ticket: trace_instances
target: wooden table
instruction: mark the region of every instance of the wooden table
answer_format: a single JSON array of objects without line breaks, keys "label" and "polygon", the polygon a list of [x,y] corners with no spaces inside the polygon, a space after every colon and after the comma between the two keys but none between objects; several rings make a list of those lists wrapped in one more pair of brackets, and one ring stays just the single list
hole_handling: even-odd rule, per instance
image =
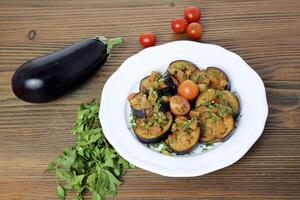
[{"label": "wooden table", "polygon": [[[174,18],[182,15],[184,8],[189,5],[199,6],[203,13],[202,23],[205,31],[201,41],[220,45],[241,55],[262,78],[266,87],[269,105],[269,115],[264,133],[246,155],[236,163],[229,167],[200,177],[190,178],[167,178],[139,169],[131,169],[124,178],[124,183],[120,188],[117,199],[132,200],[226,199],[300,199],[300,112],[299,108],[300,86],[300,0],[259,0],[247,1],[243,0],[185,1],[162,0],[144,1],[79,0],[67,1],[54,0],[50,1],[38,0],[0,0],[0,180],[0,199],[31,199],[35,200],[55,199],[55,178],[53,174],[44,172],[49,162],[62,152],[63,148],[73,145],[74,138],[69,132],[74,123],[76,110],[80,103],[88,102],[94,98],[98,100],[104,83],[125,59],[141,50],[137,39],[141,32],[149,31],[157,33],[158,44],[187,38],[183,35],[173,35],[169,22]],[[112,56],[101,70],[96,75],[80,88],[57,100],[47,104],[30,104],[17,99],[11,91],[11,77],[19,65],[30,59],[59,49],[81,39],[97,35],[104,35],[108,37],[122,36],[126,37],[126,44],[114,49]]]}]

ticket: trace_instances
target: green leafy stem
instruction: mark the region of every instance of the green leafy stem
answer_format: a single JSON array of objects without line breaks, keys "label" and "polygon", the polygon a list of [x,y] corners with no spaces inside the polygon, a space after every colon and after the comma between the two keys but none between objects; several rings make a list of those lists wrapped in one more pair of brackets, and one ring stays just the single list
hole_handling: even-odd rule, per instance
[{"label": "green leafy stem", "polygon": [[77,111],[77,119],[72,132],[78,138],[75,144],[70,148],[65,149],[62,155],[58,156],[55,161],[49,164],[48,169],[55,171],[57,182],[57,187],[56,191],[58,199],[65,199],[68,191],[75,190],[76,194],[73,200],[83,200],[84,193],[88,190],[92,193],[92,200],[102,200],[106,197],[110,197],[114,198],[116,196],[118,187],[121,183],[121,177],[125,174],[127,169],[134,168],[134,166],[121,157],[109,143],[104,136],[98,116],[99,110],[99,104],[94,101],[80,105]]}]

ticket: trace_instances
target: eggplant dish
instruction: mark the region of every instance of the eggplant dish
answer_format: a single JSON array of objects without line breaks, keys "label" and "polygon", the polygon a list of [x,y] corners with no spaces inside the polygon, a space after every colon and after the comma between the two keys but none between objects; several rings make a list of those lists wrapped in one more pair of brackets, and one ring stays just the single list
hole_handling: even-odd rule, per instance
[{"label": "eggplant dish", "polygon": [[168,137],[166,141],[166,142],[173,151],[177,154],[184,154],[188,153],[194,149],[197,145],[199,141],[200,137],[200,127],[198,123],[196,118],[189,119],[188,117],[182,116],[177,116],[171,128],[171,133]]},{"label": "eggplant dish", "polygon": [[189,79],[191,75],[194,71],[198,69],[194,64],[188,61],[183,60],[179,60],[172,62],[169,66],[167,70],[167,71],[170,75],[174,76],[175,79],[180,83],[181,83],[185,80]]},{"label": "eggplant dish", "polygon": [[188,61],[182,60],[178,60],[171,63],[164,74],[154,71],[140,81],[139,92],[130,94],[128,97],[132,113],[133,123],[132,128],[138,140],[145,144],[165,144],[170,151],[179,155],[191,153],[199,143],[210,144],[216,142],[223,142],[230,138],[234,131],[237,119],[240,114],[240,105],[238,97],[230,90],[230,82],[225,72],[218,68],[214,67],[208,67],[205,69],[200,69],[194,64]]},{"label": "eggplant dish", "polygon": [[190,77],[191,80],[195,82],[198,86],[200,91],[204,91],[208,89],[209,88],[219,89],[223,90],[226,89],[230,89],[230,86],[228,78],[226,74],[222,70],[215,67],[208,67],[208,68],[204,70],[200,70],[198,69],[193,72]]}]

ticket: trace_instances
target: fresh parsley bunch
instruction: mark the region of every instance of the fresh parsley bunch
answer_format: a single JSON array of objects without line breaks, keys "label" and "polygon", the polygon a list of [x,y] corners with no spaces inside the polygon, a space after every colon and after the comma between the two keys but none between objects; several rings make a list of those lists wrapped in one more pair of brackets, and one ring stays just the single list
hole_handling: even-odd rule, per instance
[{"label": "fresh parsley bunch", "polygon": [[75,126],[71,132],[79,138],[73,147],[64,150],[62,155],[58,156],[55,161],[49,164],[49,169],[54,170],[57,178],[57,197],[60,199],[65,199],[66,193],[73,188],[77,193],[73,200],[83,200],[83,195],[86,190],[92,191],[92,200],[102,200],[106,197],[116,197],[118,187],[121,183],[120,178],[126,173],[126,169],[133,168],[133,166],[118,154],[105,138],[98,118],[99,108],[99,104],[93,101],[90,103],[82,104],[77,111],[77,118]]}]

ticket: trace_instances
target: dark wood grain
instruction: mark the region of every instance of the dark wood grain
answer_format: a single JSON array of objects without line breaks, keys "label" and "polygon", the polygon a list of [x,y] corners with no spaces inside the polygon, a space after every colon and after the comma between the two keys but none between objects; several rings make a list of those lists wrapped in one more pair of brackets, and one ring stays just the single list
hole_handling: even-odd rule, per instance
[{"label": "dark wood grain", "polygon": [[[199,6],[203,13],[202,23],[205,31],[201,42],[218,44],[241,55],[262,78],[266,87],[269,106],[269,115],[264,133],[258,141],[243,158],[231,166],[204,176],[192,178],[167,178],[139,169],[131,169],[124,178],[124,183],[120,188],[117,199],[127,200],[138,199],[148,200],[212,199],[300,199],[300,66],[300,0],[259,0],[247,1],[243,0],[187,1],[162,0],[146,1],[75,0],[71,1],[22,0],[1,0],[0,5],[0,176],[0,199],[55,199],[55,177],[50,173],[45,172],[48,163],[66,147],[73,145],[74,139],[69,132],[74,123],[76,111],[79,104],[94,99],[100,100],[101,89],[108,78],[126,58],[136,53],[141,49],[138,43],[138,35],[142,32],[151,31],[157,34],[159,44],[186,38],[186,36],[173,34],[170,28],[170,22],[174,17],[181,16],[184,8],[189,5]],[[47,104],[38,105],[22,102],[13,95],[10,85],[12,75],[19,65],[32,58],[57,50],[74,42],[95,35],[104,35],[108,37],[123,36],[127,39],[124,45],[113,50],[113,55],[99,72],[85,84],[60,99]]]}]

